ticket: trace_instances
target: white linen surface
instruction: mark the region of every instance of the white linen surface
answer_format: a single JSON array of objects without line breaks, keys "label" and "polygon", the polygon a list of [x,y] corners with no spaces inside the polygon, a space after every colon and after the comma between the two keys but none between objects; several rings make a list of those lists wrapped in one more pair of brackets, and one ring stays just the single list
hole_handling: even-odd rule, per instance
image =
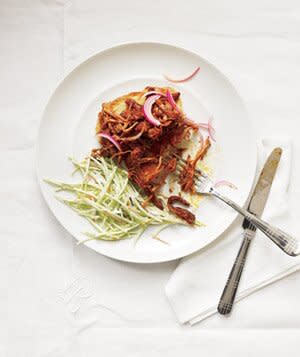
[{"label": "white linen surface", "polygon": [[[152,40],[169,42],[190,48],[213,62],[230,77],[245,100],[253,123],[259,136],[286,134],[294,138],[294,157],[299,157],[300,145],[298,139],[300,110],[298,103],[300,76],[299,18],[300,8],[298,1],[255,1],[244,3],[237,1],[190,1],[168,0],[161,2],[138,1],[56,0],[1,0],[0,5],[0,74],[0,155],[1,159],[0,180],[0,230],[1,236],[0,283],[0,356],[56,356],[93,356],[101,354],[109,356],[180,356],[184,353],[190,355],[239,355],[248,344],[248,356],[271,352],[278,357],[288,350],[290,355],[296,355],[300,323],[299,305],[300,293],[300,273],[295,274],[252,295],[237,304],[234,319],[221,319],[216,315],[191,328],[178,326],[176,318],[164,295],[164,287],[178,262],[142,266],[117,262],[101,256],[83,246],[76,247],[74,240],[61,228],[47,208],[40,194],[35,177],[35,160],[34,145],[42,110],[52,90],[63,75],[88,56],[106,46],[129,40]],[[296,184],[300,177],[299,167],[294,159],[291,181],[290,208],[297,213],[299,198],[299,189]]]},{"label": "white linen surface", "polygon": [[[220,237],[221,242],[217,241],[199,252],[182,260],[166,286],[166,293],[175,312],[180,322],[194,324],[208,317],[217,312],[217,306],[227,278],[226,273],[230,271],[236,254],[241,243],[242,235],[241,218],[237,223]],[[269,240],[261,233],[257,231],[257,237],[253,241],[248,256],[247,262],[236,299],[238,301],[267,285],[300,269],[300,257],[292,258],[282,252]],[[287,198],[290,175],[292,154],[290,141],[277,138],[263,139],[260,145],[260,170],[271,151],[278,146],[284,150],[277,170],[263,216],[267,221],[285,230],[292,231],[295,236],[299,236],[299,231],[297,221],[290,211]],[[238,319],[238,315],[234,314],[230,317]]]}]

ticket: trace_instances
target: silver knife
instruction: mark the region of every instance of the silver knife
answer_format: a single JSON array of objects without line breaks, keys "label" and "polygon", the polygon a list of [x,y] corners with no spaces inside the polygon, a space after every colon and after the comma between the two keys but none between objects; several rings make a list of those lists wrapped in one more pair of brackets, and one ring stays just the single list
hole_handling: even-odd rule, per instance
[{"label": "silver knife", "polygon": [[[231,312],[240,279],[242,274],[250,244],[256,232],[256,227],[245,218],[242,225],[244,230],[242,243],[230,273],[226,284],[220,299],[218,307],[218,312],[224,315]],[[262,214],[267,201],[274,177],[280,160],[282,152],[281,148],[275,148],[268,158],[261,172],[258,180],[250,200],[247,210],[251,213],[260,218]]]}]

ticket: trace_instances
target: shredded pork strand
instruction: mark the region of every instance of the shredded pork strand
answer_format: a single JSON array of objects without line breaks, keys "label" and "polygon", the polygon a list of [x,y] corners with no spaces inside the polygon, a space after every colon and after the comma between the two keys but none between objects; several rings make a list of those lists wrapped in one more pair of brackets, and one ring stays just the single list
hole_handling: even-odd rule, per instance
[{"label": "shredded pork strand", "polygon": [[197,162],[205,157],[211,144],[209,137],[207,137],[202,147],[196,154],[195,158],[193,159],[189,158],[188,156],[187,162],[185,166],[182,170],[179,177],[179,182],[183,191],[188,192],[195,193],[194,178]]},{"label": "shredded pork strand", "polygon": [[191,225],[195,223],[195,215],[186,209],[181,207],[173,206],[174,203],[178,203],[188,207],[190,206],[189,202],[182,198],[182,197],[173,195],[175,196],[169,196],[167,204],[170,211],[180,218],[184,220],[189,224],[191,224]]}]

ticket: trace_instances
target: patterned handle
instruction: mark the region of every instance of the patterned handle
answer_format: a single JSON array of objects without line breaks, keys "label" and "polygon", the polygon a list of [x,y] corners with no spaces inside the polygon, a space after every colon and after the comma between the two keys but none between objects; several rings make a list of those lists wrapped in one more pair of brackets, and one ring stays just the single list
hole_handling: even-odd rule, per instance
[{"label": "patterned handle", "polygon": [[266,235],[281,249],[286,253],[291,256],[296,256],[300,254],[300,248],[298,240],[290,235],[284,232],[278,228],[274,227],[268,223],[256,217],[255,217],[250,220],[258,229],[259,229]]},{"label": "patterned handle", "polygon": [[260,230],[267,236],[281,249],[287,254],[291,256],[296,256],[300,255],[300,245],[298,240],[290,235],[275,227],[266,222],[252,214],[231,200],[224,196],[214,189],[212,189],[211,192],[214,196],[222,200],[241,214],[251,223],[258,229]]},{"label": "patterned handle", "polygon": [[219,302],[218,308],[218,312],[223,315],[231,313],[232,308],[235,298],[239,283],[244,267],[248,251],[254,232],[248,228],[244,233],[244,238],[230,273]]}]

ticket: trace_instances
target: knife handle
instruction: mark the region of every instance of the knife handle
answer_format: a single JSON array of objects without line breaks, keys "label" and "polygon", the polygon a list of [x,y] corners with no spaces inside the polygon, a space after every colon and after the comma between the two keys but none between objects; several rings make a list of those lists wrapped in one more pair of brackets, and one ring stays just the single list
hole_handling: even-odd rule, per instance
[{"label": "knife handle", "polygon": [[223,315],[229,314],[231,312],[232,308],[235,298],[239,283],[244,267],[249,247],[254,233],[251,230],[247,229],[244,232],[244,237],[234,263],[231,270],[225,286],[220,299],[218,306],[218,312]]},{"label": "knife handle", "polygon": [[277,245],[281,249],[287,254],[291,256],[296,256],[300,255],[300,243],[297,239],[277,228],[273,226],[252,214],[245,209],[240,206],[233,201],[222,195],[214,189],[212,189],[211,192],[213,195],[229,205],[242,215],[251,223],[258,229],[261,231]]},{"label": "knife handle", "polygon": [[287,233],[254,216],[250,221],[260,230],[267,236],[281,249],[286,253],[291,256],[296,256],[300,254],[300,249],[298,240]]}]

